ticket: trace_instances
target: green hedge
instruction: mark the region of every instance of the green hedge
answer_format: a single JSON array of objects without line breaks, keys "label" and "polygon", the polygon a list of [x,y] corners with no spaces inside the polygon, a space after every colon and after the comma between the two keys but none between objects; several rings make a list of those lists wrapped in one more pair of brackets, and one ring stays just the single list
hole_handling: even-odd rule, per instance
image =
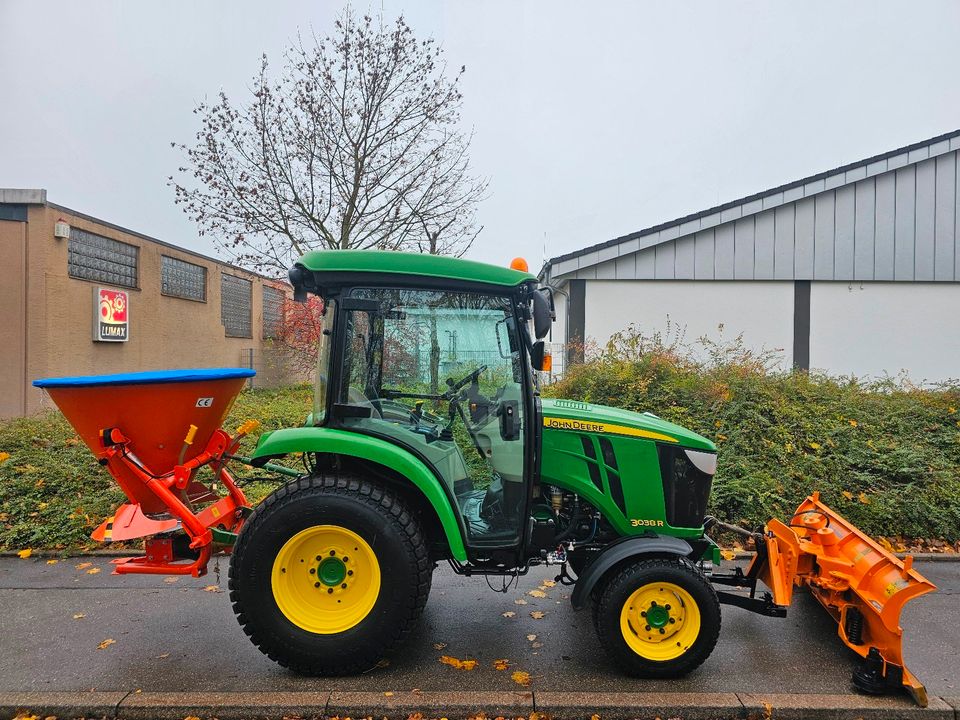
[{"label": "green hedge", "polygon": [[825,501],[865,531],[873,535],[957,541],[960,537],[960,388],[956,384],[924,390],[898,378],[872,382],[774,370],[778,359],[772,354],[753,354],[739,340],[723,345],[700,339],[695,346],[666,342],[661,336],[645,337],[633,328],[617,335],[587,363],[571,366],[562,380],[548,387],[544,394],[654,413],[709,437],[719,445],[719,464],[712,495],[712,512],[722,519],[758,528],[769,517],[788,518],[806,495],[817,489]]}]

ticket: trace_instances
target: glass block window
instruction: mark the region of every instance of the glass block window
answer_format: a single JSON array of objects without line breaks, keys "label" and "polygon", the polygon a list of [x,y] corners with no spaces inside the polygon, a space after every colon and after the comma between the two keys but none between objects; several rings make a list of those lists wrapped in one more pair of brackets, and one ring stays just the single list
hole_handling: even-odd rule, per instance
[{"label": "glass block window", "polygon": [[104,283],[112,285],[133,288],[137,287],[138,271],[138,248],[134,246],[76,228],[72,226],[68,243],[68,273],[70,277]]},{"label": "glass block window", "polygon": [[252,282],[242,278],[221,274],[221,319],[227,337],[252,338]]},{"label": "glass block window", "polygon": [[206,268],[173,257],[161,256],[161,293],[165,295],[199,301],[206,301]]},{"label": "glass block window", "polygon": [[263,285],[263,338],[266,339],[277,337],[281,328],[283,320],[283,306],[285,295],[283,291],[267,285]]}]

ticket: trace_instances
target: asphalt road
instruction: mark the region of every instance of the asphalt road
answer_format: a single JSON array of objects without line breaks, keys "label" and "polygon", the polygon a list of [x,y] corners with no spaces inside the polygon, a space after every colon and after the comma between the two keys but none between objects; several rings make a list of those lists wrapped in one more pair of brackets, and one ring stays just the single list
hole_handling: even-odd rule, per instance
[{"label": "asphalt road", "polygon": [[[233,616],[226,591],[226,560],[220,559],[221,578],[214,572],[201,579],[111,575],[109,560],[84,558],[48,564],[45,559],[0,558],[0,691],[297,691],[514,690],[510,673],[493,670],[493,659],[508,658],[512,668],[530,672],[535,690],[642,692],[721,692],[848,693],[855,657],[836,637],[836,626],[810,596],[798,596],[786,619],[766,618],[724,605],[723,627],[717,649],[701,668],[682,680],[646,681],[624,677],[605,656],[593,632],[589,611],[574,612],[569,603],[569,588],[556,586],[542,600],[526,594],[554,574],[552,569],[535,569],[506,594],[491,593],[482,578],[460,578],[443,566],[435,574],[433,588],[420,628],[410,642],[393,655],[388,665],[356,677],[325,679],[300,677],[272,663],[247,640]],[[960,696],[960,562],[918,563],[916,567],[939,587],[938,592],[913,601],[902,617],[907,665],[926,683],[930,695]],[[438,662],[441,654],[480,661],[474,671],[458,670]],[[116,641],[101,650],[97,646],[107,638]],[[531,618],[531,611],[545,612],[543,619]],[[204,589],[219,584],[219,593]]]}]

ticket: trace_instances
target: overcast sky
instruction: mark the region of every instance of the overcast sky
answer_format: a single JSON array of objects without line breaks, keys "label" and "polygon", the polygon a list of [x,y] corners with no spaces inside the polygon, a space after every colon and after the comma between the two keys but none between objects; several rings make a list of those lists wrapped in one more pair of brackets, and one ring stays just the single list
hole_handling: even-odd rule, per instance
[{"label": "overcast sky", "polygon": [[[490,196],[478,210],[484,229],[469,257],[501,264],[522,253],[535,270],[545,256],[552,257],[852,161],[960,128],[960,2],[683,2],[443,2],[378,0],[355,8],[406,16],[416,32],[439,39],[452,66],[466,65],[463,121],[476,132],[471,157],[477,173],[490,178]],[[215,251],[174,204],[166,180],[181,160],[170,141],[190,141],[198,125],[191,108],[223,87],[234,98],[244,97],[264,51],[279,64],[282,49],[302,29],[326,33],[340,3],[249,0],[225,2],[104,2],[0,0],[0,187],[44,187],[51,201],[207,254]]]}]

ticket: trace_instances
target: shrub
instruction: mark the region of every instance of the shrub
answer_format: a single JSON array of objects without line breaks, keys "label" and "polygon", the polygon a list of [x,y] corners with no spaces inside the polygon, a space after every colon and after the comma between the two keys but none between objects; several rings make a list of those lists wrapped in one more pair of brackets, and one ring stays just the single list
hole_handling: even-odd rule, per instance
[{"label": "shrub", "polygon": [[941,538],[954,543],[960,538],[960,390],[954,383],[934,388],[915,387],[903,378],[868,381],[778,370],[777,354],[750,352],[739,338],[726,344],[701,338],[693,345],[661,335],[645,336],[633,326],[588,355],[587,362],[569,367],[563,379],[545,389],[547,395],[651,412],[713,439],[719,447],[718,470],[713,487],[711,512],[722,519],[758,528],[770,517],[788,518],[805,495],[818,489],[825,501],[870,535]]}]

